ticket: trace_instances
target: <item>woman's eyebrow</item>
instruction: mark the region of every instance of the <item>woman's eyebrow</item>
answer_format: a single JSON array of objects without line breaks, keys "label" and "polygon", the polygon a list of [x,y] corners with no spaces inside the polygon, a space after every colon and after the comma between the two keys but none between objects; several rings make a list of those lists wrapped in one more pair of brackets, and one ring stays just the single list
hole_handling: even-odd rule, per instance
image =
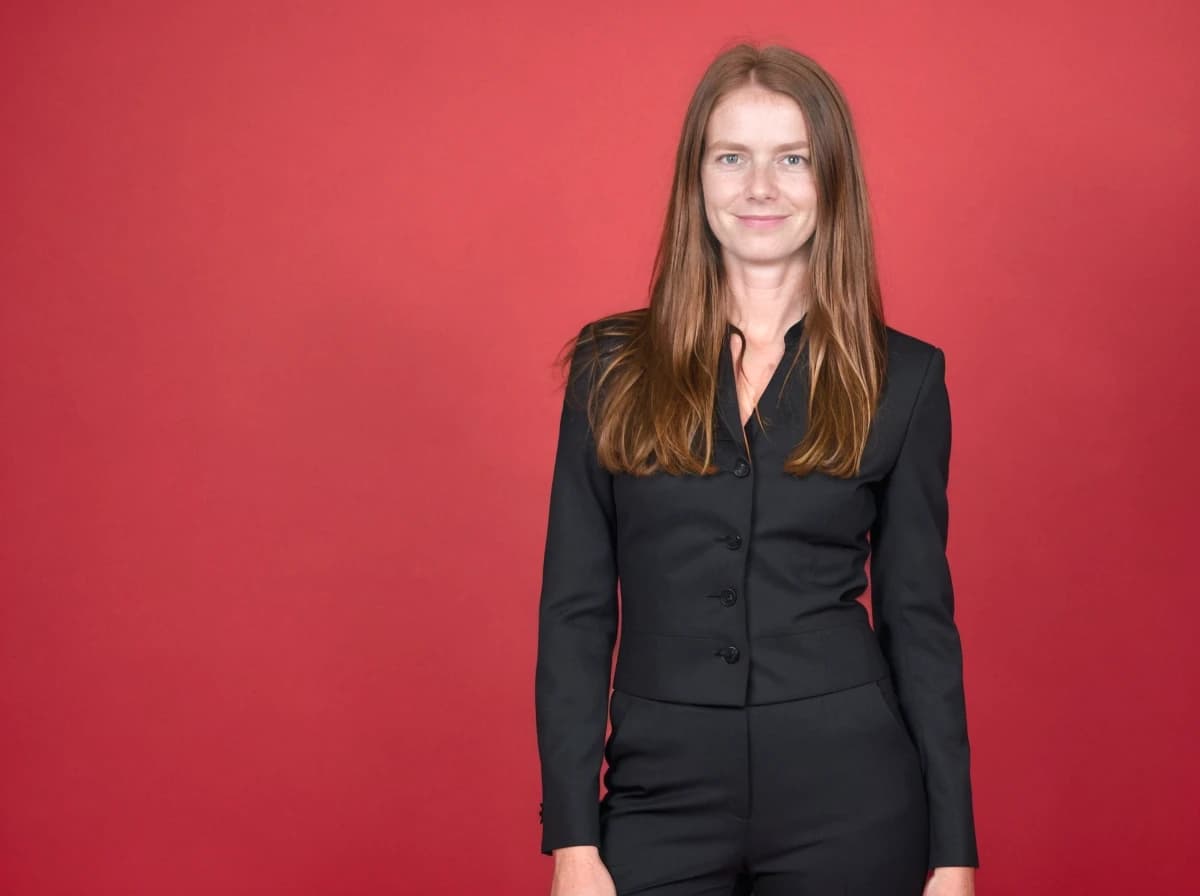
[{"label": "woman's eyebrow", "polygon": [[[719,148],[749,151],[749,147],[741,144],[727,141],[717,141],[709,145],[710,150]],[[808,141],[797,141],[775,147],[773,151],[776,152],[793,149],[808,148],[809,146]]]}]

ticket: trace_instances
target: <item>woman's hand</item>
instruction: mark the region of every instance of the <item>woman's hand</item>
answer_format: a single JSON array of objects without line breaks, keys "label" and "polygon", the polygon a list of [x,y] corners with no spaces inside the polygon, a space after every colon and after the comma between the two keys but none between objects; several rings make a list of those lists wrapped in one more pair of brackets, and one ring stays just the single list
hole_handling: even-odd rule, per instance
[{"label": "woman's hand", "polygon": [[555,866],[550,896],[616,896],[615,885],[599,854],[598,846],[572,846],[553,850]]},{"label": "woman's hand", "polygon": [[934,868],[923,892],[923,896],[975,896],[974,882],[976,869],[971,866],[944,866]]}]

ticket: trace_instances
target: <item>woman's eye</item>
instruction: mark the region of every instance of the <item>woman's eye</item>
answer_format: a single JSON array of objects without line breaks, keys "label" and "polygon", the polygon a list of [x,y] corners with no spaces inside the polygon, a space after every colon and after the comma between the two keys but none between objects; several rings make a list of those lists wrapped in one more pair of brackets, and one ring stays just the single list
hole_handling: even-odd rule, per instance
[{"label": "woman's eye", "polygon": [[[740,158],[738,153],[731,152],[719,154],[716,158],[718,164],[727,165],[736,164]],[[807,164],[808,160],[805,156],[798,154],[789,154],[784,157],[789,167],[796,167]]]}]

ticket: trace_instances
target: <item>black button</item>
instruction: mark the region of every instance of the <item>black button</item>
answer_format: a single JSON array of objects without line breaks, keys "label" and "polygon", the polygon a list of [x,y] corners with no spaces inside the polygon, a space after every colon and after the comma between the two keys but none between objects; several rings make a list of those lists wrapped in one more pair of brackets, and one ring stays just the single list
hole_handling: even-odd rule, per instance
[{"label": "black button", "polygon": [[737,600],[737,594],[735,589],[731,587],[727,587],[719,592],[707,595],[708,597],[720,599],[723,605],[728,607],[734,605]]},{"label": "black button", "polygon": [[741,534],[732,534],[725,537],[726,546],[731,550],[738,550],[741,546],[743,540]]},{"label": "black button", "polygon": [[714,651],[714,655],[723,657],[727,663],[731,664],[737,662],[740,654],[739,649],[735,646],[727,646]]},{"label": "black button", "polygon": [[748,475],[750,471],[750,466],[744,458],[738,458],[733,468],[734,475],[738,477],[744,477]]}]

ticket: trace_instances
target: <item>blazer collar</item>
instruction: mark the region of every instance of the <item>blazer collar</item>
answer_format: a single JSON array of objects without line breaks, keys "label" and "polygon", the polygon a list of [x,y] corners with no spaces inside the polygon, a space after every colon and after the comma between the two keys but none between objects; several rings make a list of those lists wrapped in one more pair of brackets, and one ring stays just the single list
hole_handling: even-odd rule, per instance
[{"label": "blazer collar", "polygon": [[[728,434],[738,446],[745,446],[745,431],[740,421],[740,411],[733,365],[733,353],[730,345],[732,333],[743,333],[732,322],[728,322],[720,353],[718,367],[717,402],[719,415]],[[785,351],[780,363],[785,372],[791,363],[802,334],[806,314],[785,332]],[[805,377],[804,363],[801,359],[793,371],[786,387],[789,394],[795,391],[797,377]],[[806,393],[802,389],[800,395],[806,398]],[[761,399],[770,397],[765,392]]]}]

